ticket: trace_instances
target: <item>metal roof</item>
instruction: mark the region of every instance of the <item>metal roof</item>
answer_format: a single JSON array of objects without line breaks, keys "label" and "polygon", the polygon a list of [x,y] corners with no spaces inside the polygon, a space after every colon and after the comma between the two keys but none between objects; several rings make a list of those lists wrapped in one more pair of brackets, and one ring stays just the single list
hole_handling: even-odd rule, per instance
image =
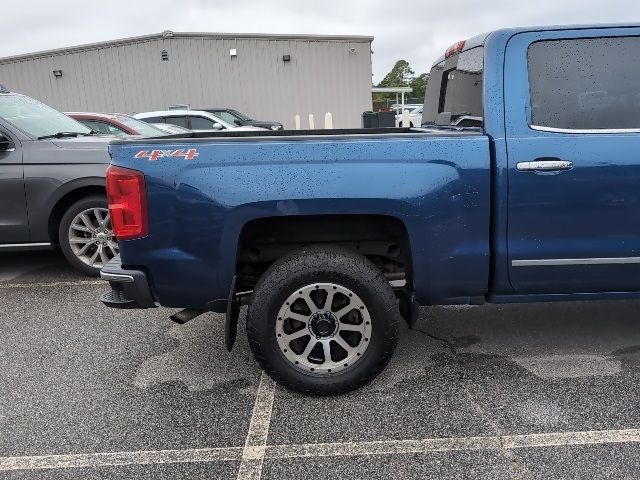
[{"label": "metal roof", "polygon": [[374,87],[371,89],[373,94],[374,93],[408,93],[414,90],[413,89],[412,87]]},{"label": "metal roof", "polygon": [[167,31],[161,33],[123,38],[107,41],[60,48],[17,55],[0,58],[0,63],[6,63],[49,56],[111,47],[157,40],[169,40],[179,38],[198,38],[216,40],[252,39],[265,40],[296,40],[313,42],[317,41],[322,42],[354,42],[369,43],[374,40],[374,36],[346,35],[320,35],[286,34],[244,33],[185,32]]}]

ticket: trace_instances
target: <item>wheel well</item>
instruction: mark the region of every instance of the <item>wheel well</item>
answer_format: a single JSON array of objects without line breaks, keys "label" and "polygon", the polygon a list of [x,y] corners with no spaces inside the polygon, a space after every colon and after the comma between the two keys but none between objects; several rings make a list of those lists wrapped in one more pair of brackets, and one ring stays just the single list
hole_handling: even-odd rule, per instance
[{"label": "wheel well", "polygon": [[64,214],[71,205],[83,198],[93,195],[106,195],[105,187],[95,186],[87,186],[78,188],[69,192],[59,199],[53,208],[49,220],[48,227],[49,237],[52,243],[58,244],[58,230],[60,222]]},{"label": "wheel well", "polygon": [[273,262],[292,251],[306,246],[319,244],[338,245],[355,250],[374,262],[382,271],[389,280],[405,280],[409,288],[411,284],[411,254],[408,234],[404,223],[395,217],[380,215],[326,215],[308,216],[295,216],[270,217],[253,220],[244,225],[239,240],[236,269],[238,277],[238,290],[242,289],[251,290],[260,277]]}]

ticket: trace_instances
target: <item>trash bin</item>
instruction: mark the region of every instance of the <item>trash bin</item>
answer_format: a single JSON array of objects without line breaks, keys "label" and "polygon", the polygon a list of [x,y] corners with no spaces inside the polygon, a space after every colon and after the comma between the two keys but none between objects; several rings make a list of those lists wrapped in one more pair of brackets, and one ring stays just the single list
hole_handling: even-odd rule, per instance
[{"label": "trash bin", "polygon": [[379,120],[378,113],[371,111],[365,111],[362,115],[362,125],[364,129],[371,128],[379,128]]},{"label": "trash bin", "polygon": [[396,111],[382,112],[378,112],[378,128],[391,128],[396,127]]}]

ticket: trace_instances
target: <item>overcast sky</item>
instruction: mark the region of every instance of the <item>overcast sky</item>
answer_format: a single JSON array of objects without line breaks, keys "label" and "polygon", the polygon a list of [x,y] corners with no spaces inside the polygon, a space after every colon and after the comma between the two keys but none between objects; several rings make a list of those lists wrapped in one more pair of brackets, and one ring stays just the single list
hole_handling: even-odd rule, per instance
[{"label": "overcast sky", "polygon": [[159,32],[166,30],[200,32],[331,34],[371,35],[375,37],[373,45],[373,63],[374,81],[379,81],[391,68],[396,60],[402,58],[408,60],[417,73],[428,71],[432,63],[451,43],[484,32],[503,27],[569,23],[640,22],[640,2],[632,0],[609,1],[585,0],[484,0],[480,1],[386,0],[113,0],[107,2],[93,2],[85,0],[0,0],[0,17],[2,21],[2,41],[0,45],[0,57],[42,50]]}]

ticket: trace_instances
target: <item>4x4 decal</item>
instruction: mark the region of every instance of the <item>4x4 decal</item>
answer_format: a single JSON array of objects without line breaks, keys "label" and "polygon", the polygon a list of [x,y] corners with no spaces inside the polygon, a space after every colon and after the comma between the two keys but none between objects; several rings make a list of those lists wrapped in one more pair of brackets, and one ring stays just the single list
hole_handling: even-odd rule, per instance
[{"label": "4x4 decal", "polygon": [[147,158],[153,161],[157,160],[158,158],[171,157],[182,157],[186,160],[192,160],[199,155],[197,149],[189,149],[185,151],[184,149],[180,149],[176,150],[151,150],[153,151],[143,150],[139,151],[135,156],[135,158]]}]

